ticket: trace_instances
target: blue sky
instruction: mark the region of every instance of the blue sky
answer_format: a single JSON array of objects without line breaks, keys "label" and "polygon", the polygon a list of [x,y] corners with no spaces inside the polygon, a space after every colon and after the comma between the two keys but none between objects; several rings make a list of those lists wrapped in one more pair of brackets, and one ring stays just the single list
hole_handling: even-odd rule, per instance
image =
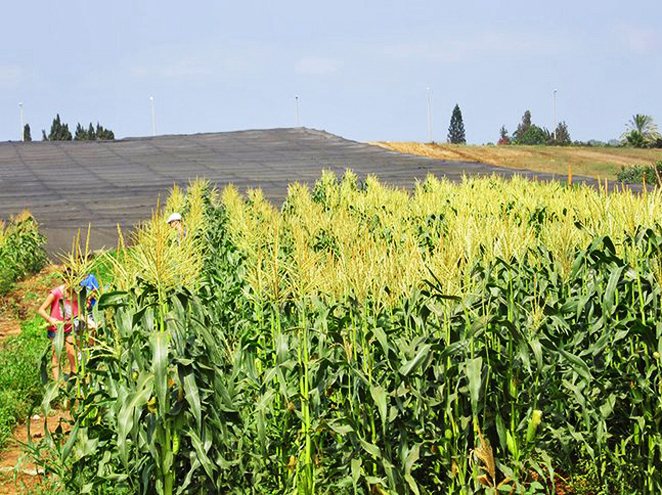
[{"label": "blue sky", "polygon": [[58,112],[71,129],[78,122],[100,122],[121,137],[151,135],[150,99],[153,95],[158,135],[295,126],[296,118],[295,95],[299,97],[300,124],[359,140],[428,140],[427,87],[431,90],[433,138],[445,141],[452,108],[457,102],[462,110],[469,143],[496,141],[501,124],[513,131],[525,110],[530,109],[535,124],[551,128],[554,120],[553,89],[557,89],[557,120],[566,120],[573,140],[618,138],[633,113],[650,113],[662,128],[662,2],[658,0],[617,1],[613,0],[501,1],[285,1],[137,1],[95,2],[77,0],[61,2],[11,2],[4,6],[0,34],[0,140],[17,140],[20,136],[19,101],[36,140]]}]

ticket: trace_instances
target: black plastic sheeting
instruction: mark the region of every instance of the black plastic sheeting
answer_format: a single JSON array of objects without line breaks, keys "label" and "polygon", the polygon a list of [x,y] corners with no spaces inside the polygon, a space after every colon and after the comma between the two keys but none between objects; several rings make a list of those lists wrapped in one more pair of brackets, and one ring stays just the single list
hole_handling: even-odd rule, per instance
[{"label": "black plastic sheeting", "polygon": [[220,187],[232,183],[242,191],[255,187],[261,188],[266,197],[278,204],[285,198],[288,184],[295,181],[313,184],[325,168],[341,175],[349,167],[361,178],[372,173],[388,184],[409,188],[429,174],[460,180],[463,175],[486,174],[536,176],[542,180],[553,179],[551,175],[512,170],[476,163],[441,161],[387,151],[378,147],[341,138],[326,132],[303,128],[258,130],[205,134],[133,138],[104,142],[0,142],[0,219],[29,208],[40,224],[42,232],[48,237],[47,251],[54,254],[70,249],[73,237],[79,229],[86,233],[88,224],[92,225],[91,248],[114,247],[117,239],[117,224],[126,229],[149,217],[159,197],[164,201],[173,184],[184,186],[193,178],[205,178]]}]

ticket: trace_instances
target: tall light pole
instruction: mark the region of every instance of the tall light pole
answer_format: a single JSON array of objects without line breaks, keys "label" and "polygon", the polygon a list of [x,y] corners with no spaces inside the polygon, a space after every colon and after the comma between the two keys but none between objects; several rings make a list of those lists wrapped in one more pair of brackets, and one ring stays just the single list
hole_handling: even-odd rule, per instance
[{"label": "tall light pole", "polygon": [[156,125],[155,110],[154,97],[150,95],[149,100],[150,98],[151,108],[152,129],[152,136],[156,136]]},{"label": "tall light pole", "polygon": [[427,94],[427,113],[428,135],[428,140],[431,144],[433,142],[432,133],[432,124],[431,101],[431,92],[429,87],[426,88]]},{"label": "tall light pole", "polygon": [[19,105],[20,123],[21,129],[20,131],[21,141],[25,141],[24,123],[23,104],[24,103],[20,102],[19,101],[18,107]]},{"label": "tall light pole", "polygon": [[557,89],[553,89],[553,113],[554,125],[554,129],[553,134],[555,142],[556,140],[557,119],[556,114],[556,101]]},{"label": "tall light pole", "polygon": [[296,127],[300,127],[299,105],[299,99],[298,95],[295,96],[296,116]]}]

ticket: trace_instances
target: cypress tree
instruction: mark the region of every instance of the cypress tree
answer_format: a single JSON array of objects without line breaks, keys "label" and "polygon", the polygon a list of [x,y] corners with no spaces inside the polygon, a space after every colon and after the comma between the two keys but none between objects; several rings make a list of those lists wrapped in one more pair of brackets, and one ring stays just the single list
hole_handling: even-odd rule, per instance
[{"label": "cypress tree", "polygon": [[[87,129],[82,124],[78,123],[75,130],[75,140],[115,140],[113,131],[105,128],[97,122],[96,130],[91,121]],[[73,137],[69,129],[68,124],[63,123],[60,118],[58,113],[52,123],[50,132],[48,135],[42,130],[43,140],[58,141],[71,141]]]},{"label": "cypress tree", "polygon": [[74,139],[77,140],[89,140],[87,132],[82,126],[80,123],[77,123]]},{"label": "cypress tree", "polygon": [[513,134],[513,139],[517,144],[521,141],[523,137],[531,127],[532,123],[530,110],[526,110],[522,118],[522,120]]},{"label": "cypress tree", "polygon": [[48,140],[55,141],[72,141],[72,135],[68,128],[68,124],[62,124],[59,114],[56,114],[56,118],[54,118],[51,126],[51,130],[48,136]]},{"label": "cypress tree", "polygon": [[448,135],[447,139],[449,143],[454,144],[465,144],[466,142],[465,131],[461,111],[458,104],[456,104],[453,110],[448,131]]},{"label": "cypress tree", "polygon": [[59,114],[56,114],[56,116],[53,120],[48,138],[48,140],[52,141],[56,140],[60,140],[61,130],[62,126]]},{"label": "cypress tree", "polygon": [[72,139],[72,135],[69,129],[68,124],[63,124],[63,129],[62,140],[69,141],[73,140]]},{"label": "cypress tree", "polygon": [[97,122],[96,135],[96,139],[101,140],[114,140],[114,135],[113,131],[110,130],[105,128],[98,123]]},{"label": "cypress tree", "polygon": [[24,125],[23,134],[23,141],[27,142],[31,142],[32,140],[31,135],[31,131],[29,123]]}]

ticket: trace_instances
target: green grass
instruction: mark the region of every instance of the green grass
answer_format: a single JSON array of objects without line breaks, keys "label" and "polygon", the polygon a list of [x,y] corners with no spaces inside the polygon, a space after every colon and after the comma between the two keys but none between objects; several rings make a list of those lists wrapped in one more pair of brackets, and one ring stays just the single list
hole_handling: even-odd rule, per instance
[{"label": "green grass", "polygon": [[17,422],[26,418],[32,405],[42,397],[42,386],[40,380],[40,366],[41,358],[49,343],[43,328],[43,320],[36,316],[23,324],[21,334],[7,339],[0,347],[0,449],[4,446]]}]

